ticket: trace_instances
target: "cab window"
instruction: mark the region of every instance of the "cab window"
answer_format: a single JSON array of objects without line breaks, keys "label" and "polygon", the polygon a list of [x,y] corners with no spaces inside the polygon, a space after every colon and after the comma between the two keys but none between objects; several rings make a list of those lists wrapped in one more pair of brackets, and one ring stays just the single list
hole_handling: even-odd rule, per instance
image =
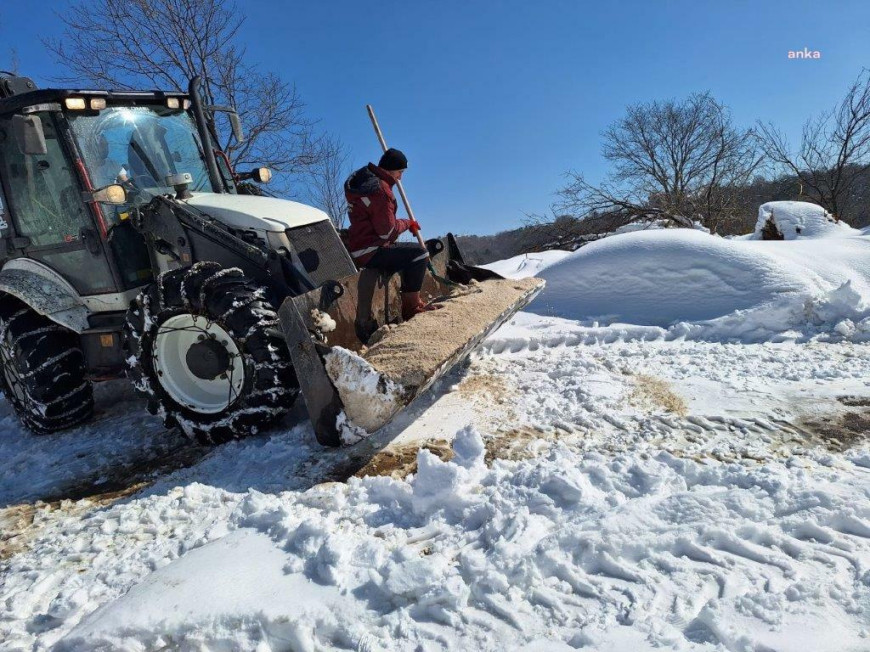
[{"label": "cab window", "polygon": [[56,246],[76,242],[80,239],[80,230],[91,222],[87,207],[82,201],[79,185],[69,160],[65,155],[53,120],[49,114],[40,114],[47,150],[46,154],[36,155],[25,155],[18,149],[10,119],[0,119],[0,164],[2,168],[2,175],[7,181],[12,212],[15,218],[18,234],[29,238],[33,246],[40,247]]}]

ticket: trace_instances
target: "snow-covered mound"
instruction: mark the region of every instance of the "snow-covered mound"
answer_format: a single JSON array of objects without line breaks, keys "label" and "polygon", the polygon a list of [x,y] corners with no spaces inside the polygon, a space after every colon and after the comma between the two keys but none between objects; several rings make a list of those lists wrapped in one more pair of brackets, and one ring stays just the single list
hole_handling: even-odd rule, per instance
[{"label": "snow-covered mound", "polygon": [[843,222],[837,220],[822,207],[812,203],[796,201],[776,201],[763,204],[759,207],[758,218],[752,239],[762,239],[762,233],[766,228],[770,231],[771,225],[776,227],[775,231],[785,240],[794,240],[800,238],[822,238],[855,235],[860,233]]},{"label": "snow-covered mound", "polygon": [[524,278],[537,276],[546,268],[558,262],[571,253],[570,251],[556,250],[549,250],[541,252],[522,254],[510,258],[479,266],[493,271],[507,278]]},{"label": "snow-covered mound", "polygon": [[[546,289],[528,309],[539,314],[608,323],[624,323],[667,327],[683,322],[706,322],[723,319],[713,338],[743,337],[749,325],[755,340],[811,325],[818,327],[823,322],[832,328],[845,319],[854,321],[866,318],[870,294],[870,240],[863,236],[796,240],[789,242],[730,240],[687,229],[673,229],[624,234],[594,242],[545,269],[540,276],[548,281]],[[816,314],[815,307],[820,306],[824,315]]]}]

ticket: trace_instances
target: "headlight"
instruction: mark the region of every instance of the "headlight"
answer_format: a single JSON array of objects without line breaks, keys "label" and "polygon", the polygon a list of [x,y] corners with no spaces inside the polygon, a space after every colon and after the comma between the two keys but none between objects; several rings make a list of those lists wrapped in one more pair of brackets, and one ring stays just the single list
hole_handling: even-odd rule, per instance
[{"label": "headlight", "polygon": [[106,108],[106,98],[92,98],[90,101],[90,110],[101,110]]},{"label": "headlight", "polygon": [[252,179],[260,183],[268,183],[272,177],[272,173],[270,169],[266,167],[261,167],[254,170],[250,173]]},{"label": "headlight", "polygon": [[94,191],[91,194],[92,200],[99,203],[118,204],[126,203],[127,199],[126,192],[123,186],[116,183]]},{"label": "headlight", "polygon": [[166,99],[166,106],[171,109],[180,109],[180,102],[179,98],[175,97],[171,97]]}]

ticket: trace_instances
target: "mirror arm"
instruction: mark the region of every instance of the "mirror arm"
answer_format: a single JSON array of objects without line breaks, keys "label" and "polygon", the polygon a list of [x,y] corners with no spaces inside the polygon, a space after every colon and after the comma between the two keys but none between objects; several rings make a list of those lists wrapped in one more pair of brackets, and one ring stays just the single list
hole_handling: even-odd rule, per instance
[{"label": "mirror arm", "polygon": [[201,78],[197,76],[190,81],[188,92],[191,101],[197,129],[203,149],[203,153],[213,191],[217,193],[226,192],[215,158],[213,147],[213,141],[208,130],[208,125],[200,91]]}]

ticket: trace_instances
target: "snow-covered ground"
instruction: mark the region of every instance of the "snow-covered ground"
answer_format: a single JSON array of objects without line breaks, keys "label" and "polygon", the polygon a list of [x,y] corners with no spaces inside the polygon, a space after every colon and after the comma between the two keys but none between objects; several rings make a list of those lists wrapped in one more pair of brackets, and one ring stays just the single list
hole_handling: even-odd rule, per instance
[{"label": "snow-covered ground", "polygon": [[105,411],[96,424],[56,437],[35,438],[21,431],[5,409],[0,426],[0,520],[0,649],[421,650],[459,649],[590,650],[870,650],[870,449],[864,437],[870,423],[870,357],[864,342],[870,297],[870,264],[863,260],[865,235],[775,242],[729,241],[696,232],[670,230],[621,235],[545,261],[502,260],[502,271],[548,277],[549,288],[536,304],[490,337],[469,365],[450,374],[386,430],[348,450],[319,449],[307,424],[289,419],[284,430],[209,450],[189,446],[142,415],[141,405],[121,383],[100,389]]}]

